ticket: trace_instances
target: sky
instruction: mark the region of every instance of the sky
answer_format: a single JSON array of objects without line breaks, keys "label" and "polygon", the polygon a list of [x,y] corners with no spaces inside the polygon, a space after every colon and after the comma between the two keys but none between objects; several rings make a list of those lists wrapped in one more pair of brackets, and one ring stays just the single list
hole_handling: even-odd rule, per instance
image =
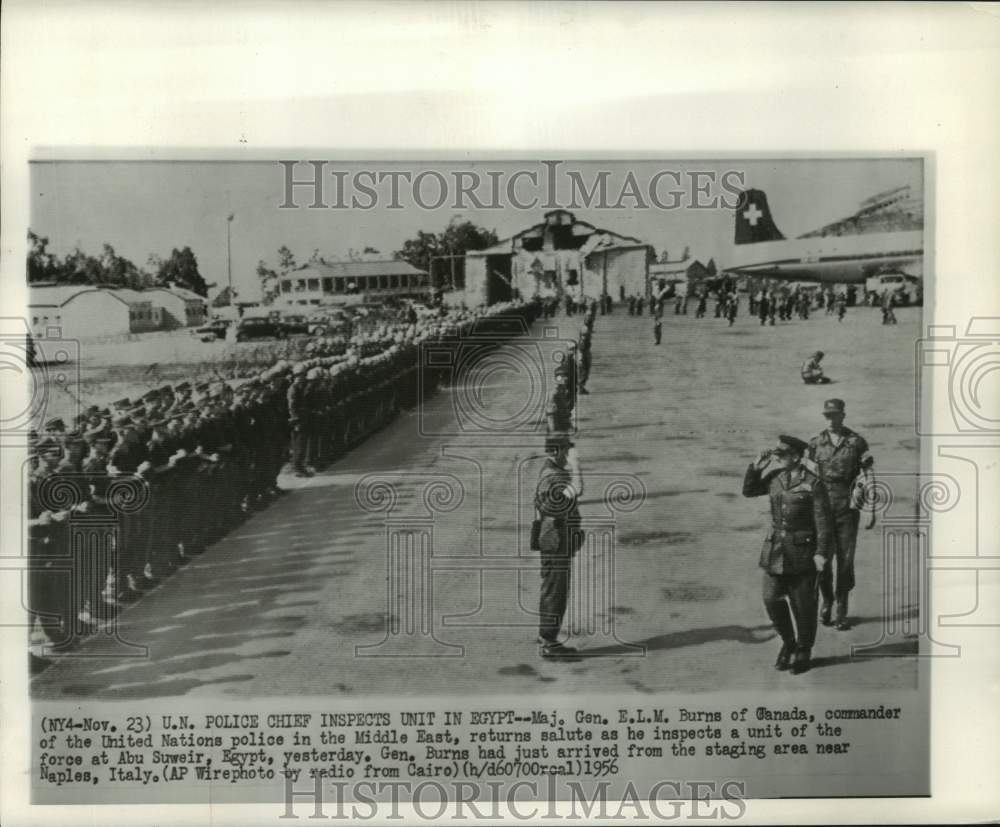
[{"label": "sky", "polygon": [[[372,182],[359,171],[427,173],[419,197],[428,205],[438,199],[437,171],[449,185],[448,201],[438,209],[424,209],[414,202],[411,185],[400,179],[399,209],[392,209],[389,179],[376,186],[379,200],[373,209],[307,209],[312,200],[309,188],[296,188],[294,197],[300,208],[283,209],[286,169],[276,161],[256,162],[90,162],[68,161],[32,163],[31,230],[49,238],[49,250],[61,256],[78,247],[97,255],[105,242],[141,267],[152,252],[166,258],[173,248],[192,247],[205,280],[221,288],[227,281],[226,217],[232,214],[232,280],[241,297],[254,300],[260,294],[255,269],[260,258],[275,266],[279,247],[286,244],[303,264],[316,248],[329,260],[347,258],[348,249],[377,248],[388,258],[418,231],[439,232],[456,215],[497,232],[501,239],[539,222],[545,209],[547,180],[556,181],[556,202],[566,206],[572,198],[569,173],[574,171],[589,189],[605,170],[609,202],[615,202],[631,171],[643,201],[649,202],[649,184],[657,181],[660,203],[670,203],[669,190],[691,190],[692,172],[707,173],[698,179],[704,186],[714,176],[709,196],[721,199],[716,208],[692,209],[690,195],[682,197],[683,206],[675,209],[637,208],[635,198],[623,198],[624,209],[570,207],[577,217],[602,228],[637,237],[677,259],[686,247],[704,262],[713,257],[723,267],[732,244],[733,211],[720,202],[733,195],[721,186],[726,172],[734,190],[743,185],[765,190],[776,225],[790,238],[855,212],[860,201],[878,192],[907,184],[922,192],[923,163],[918,160],[817,159],[722,161],[633,160],[597,162],[567,161],[545,168],[540,160],[470,163],[423,160],[411,162],[343,162],[330,158],[324,167],[324,202],[336,202],[335,170],[364,205],[370,201],[357,185]],[[491,203],[488,170],[500,181],[499,209],[478,209],[467,197],[464,209],[454,210],[456,171],[477,172],[483,184],[477,192],[484,203]],[[536,174],[540,185],[523,176],[516,181],[515,196],[523,202],[537,196],[539,205],[522,210],[508,204],[505,187],[518,169]],[[294,154],[282,157],[302,161],[293,171],[297,179],[312,178],[312,167]]]}]

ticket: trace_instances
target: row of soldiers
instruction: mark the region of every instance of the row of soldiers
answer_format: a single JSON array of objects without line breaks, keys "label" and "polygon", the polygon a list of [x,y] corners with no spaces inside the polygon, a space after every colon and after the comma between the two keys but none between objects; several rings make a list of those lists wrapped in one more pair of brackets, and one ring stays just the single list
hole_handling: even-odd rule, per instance
[{"label": "row of soldiers", "polygon": [[[121,399],[107,407],[91,406],[68,423],[53,417],[30,445],[29,506],[29,602],[37,640],[44,648],[69,644],[153,586],[195,554],[223,536],[250,513],[279,496],[278,478],[289,457],[294,473],[309,474],[390,420],[397,411],[438,388],[448,368],[420,368],[420,350],[456,347],[480,325],[515,316],[528,326],[542,311],[539,302],[517,302],[470,310],[461,309],[413,323],[386,324],[351,341],[349,349],[337,355],[314,355],[324,350],[314,347],[306,359],[279,361],[253,376],[194,383],[187,381],[153,388],[137,399]],[[517,325],[495,324],[489,339],[518,330]],[[98,539],[81,543],[77,535],[82,531]]]},{"label": "row of soldiers", "polygon": [[541,656],[547,659],[573,657],[577,650],[561,641],[560,634],[567,607],[573,557],[583,544],[583,533],[578,505],[583,493],[582,475],[573,437],[576,432],[575,413],[578,396],[590,394],[587,387],[592,365],[592,339],[598,304],[593,301],[588,308],[577,340],[569,342],[567,351],[555,370],[555,382],[546,411],[545,459],[539,474],[534,500],[535,514],[531,532],[531,547],[540,553],[539,631],[537,641]]}]

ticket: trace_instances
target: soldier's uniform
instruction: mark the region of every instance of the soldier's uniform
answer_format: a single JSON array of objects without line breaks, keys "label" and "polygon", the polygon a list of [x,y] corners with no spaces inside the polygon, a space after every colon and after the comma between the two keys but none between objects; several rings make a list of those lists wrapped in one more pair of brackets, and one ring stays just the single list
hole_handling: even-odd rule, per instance
[{"label": "soldier's uniform", "polygon": [[[578,500],[582,493],[582,482],[579,467],[574,458],[564,453],[562,460],[557,454],[547,456],[538,478],[534,503],[539,522],[539,547],[541,555],[541,584],[539,598],[539,639],[543,656],[552,656],[568,649],[557,641],[567,606],[572,557],[580,545]],[[572,447],[567,437],[559,440],[559,446]]]},{"label": "soldier's uniform", "polygon": [[[849,594],[855,584],[855,552],[860,512],[851,507],[851,494],[854,482],[863,469],[874,465],[866,439],[845,426],[841,426],[838,444],[829,430],[824,430],[809,442],[808,456],[815,464],[828,492],[833,520],[831,528],[837,570],[835,583],[831,557],[820,578],[820,591],[823,601],[822,615],[825,624],[830,622],[830,608],[836,600],[836,615],[834,622],[840,627],[846,626]],[[844,402],[838,399],[830,399],[824,404],[824,413],[844,413]]]},{"label": "soldier's uniform", "polygon": [[592,326],[585,326],[580,335],[580,339],[578,349],[580,357],[579,394],[588,395],[589,391],[586,386],[590,375],[592,363]]},{"label": "soldier's uniform", "polygon": [[304,476],[308,473],[305,466],[307,447],[306,421],[307,417],[306,402],[306,396],[307,390],[304,376],[300,370],[296,378],[289,387],[287,392],[288,420],[291,431],[291,455],[292,467],[296,474]]},{"label": "soldier's uniform", "polygon": [[[765,538],[759,560],[760,567],[764,570],[762,596],[766,611],[783,642],[782,652],[779,656],[779,668],[787,668],[789,656],[794,649],[795,664],[803,664],[807,668],[816,633],[817,619],[816,592],[817,567],[814,558],[816,554],[828,561],[830,553],[831,517],[826,487],[819,477],[801,465],[795,468],[772,470],[765,475],[752,463],[746,470],[742,492],[745,497],[769,495],[772,525]],[[807,443],[783,435],[780,442],[802,453]]]},{"label": "soldier's uniform", "polygon": [[571,408],[575,407],[578,392],[579,380],[576,344],[572,343],[570,348],[564,356],[563,360],[557,369],[557,372],[564,372],[567,377],[567,389]]},{"label": "soldier's uniform", "polygon": [[[571,433],[573,429],[572,413],[573,408],[567,384],[558,383],[550,397],[546,412],[548,433],[550,437],[557,435],[563,435]],[[564,371],[557,371],[557,377],[566,375]],[[547,448],[552,444],[550,439],[546,441]]]}]

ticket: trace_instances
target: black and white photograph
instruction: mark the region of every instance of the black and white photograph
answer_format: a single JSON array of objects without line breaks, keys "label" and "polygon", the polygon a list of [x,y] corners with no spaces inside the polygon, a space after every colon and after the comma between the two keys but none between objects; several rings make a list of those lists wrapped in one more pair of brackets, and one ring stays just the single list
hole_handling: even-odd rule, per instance
[{"label": "black and white photograph", "polygon": [[[30,582],[32,695],[48,700],[466,695],[611,694],[645,700],[660,693],[754,688],[788,700],[837,691],[848,706],[865,689],[921,693],[918,549],[892,542],[879,520],[920,514],[912,342],[920,333],[924,278],[924,160],[909,159],[333,164],[325,161],[240,163],[34,163],[28,270],[31,351],[47,420],[31,437],[29,549],[40,561]],[[889,742],[911,755],[927,743]]]},{"label": "black and white photograph", "polygon": [[[79,60],[70,45],[133,39],[148,10],[112,12],[97,5],[73,32],[57,11],[6,13],[5,60],[40,67],[28,43],[52,58],[36,82],[65,112],[13,97],[19,133],[5,133],[4,302],[0,340],[5,754],[18,756],[17,822],[87,811],[256,823],[292,818],[523,821],[866,819],[866,801],[898,801],[898,815],[959,792],[956,741],[976,751],[996,720],[980,705],[996,667],[995,552],[999,311],[988,290],[990,180],[965,162],[995,138],[996,101],[958,82],[975,52],[995,72],[1000,24],[988,13],[974,35],[969,10],[873,5],[853,23],[831,7],[528,5],[329,6],[285,44],[307,9],[168,10],[145,50]],[[912,69],[881,86],[896,51]],[[167,65],[177,72],[147,96],[135,96]],[[336,29],[342,48],[330,56],[315,48]],[[915,110],[918,88],[941,114]],[[11,19],[30,37],[11,43]]]}]

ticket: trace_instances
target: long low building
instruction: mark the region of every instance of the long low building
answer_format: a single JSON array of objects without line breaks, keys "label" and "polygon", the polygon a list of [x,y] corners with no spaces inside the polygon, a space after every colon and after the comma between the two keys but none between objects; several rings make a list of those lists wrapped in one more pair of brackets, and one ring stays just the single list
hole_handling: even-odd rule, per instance
[{"label": "long low building", "polygon": [[430,287],[427,273],[402,260],[311,262],[279,279],[279,293],[275,304],[286,307],[304,307],[326,304],[346,304],[352,301],[377,301],[390,297],[427,297]]},{"label": "long low building", "polygon": [[606,292],[616,301],[624,295],[647,296],[648,270],[652,247],[636,238],[622,235],[576,219],[573,213],[562,209],[544,213],[543,221],[487,249],[468,252],[465,257],[465,279],[463,300],[470,306],[511,300],[516,290],[522,297],[571,295],[575,298],[597,298]]},{"label": "long low building", "polygon": [[99,338],[203,324],[207,316],[206,300],[190,291],[175,287],[138,290],[87,285],[68,285],[36,284],[29,286],[28,314],[32,334],[39,338],[59,337],[78,339]]}]

